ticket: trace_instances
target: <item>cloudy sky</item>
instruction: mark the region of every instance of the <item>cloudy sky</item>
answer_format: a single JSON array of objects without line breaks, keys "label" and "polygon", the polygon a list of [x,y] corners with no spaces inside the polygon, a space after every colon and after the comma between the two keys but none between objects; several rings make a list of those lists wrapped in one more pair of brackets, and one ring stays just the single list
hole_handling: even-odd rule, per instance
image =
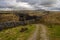
[{"label": "cloudy sky", "polygon": [[14,9],[15,11],[15,9],[20,10],[34,10],[39,9],[48,10],[57,11],[55,10],[60,10],[60,0],[0,0],[0,10],[10,10]]}]

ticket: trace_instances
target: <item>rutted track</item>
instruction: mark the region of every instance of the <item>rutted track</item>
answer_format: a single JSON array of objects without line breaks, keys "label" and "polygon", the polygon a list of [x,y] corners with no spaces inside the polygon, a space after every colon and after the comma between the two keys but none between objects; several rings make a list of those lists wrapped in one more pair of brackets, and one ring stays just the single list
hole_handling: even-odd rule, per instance
[{"label": "rutted track", "polygon": [[31,37],[27,39],[30,40],[37,40],[38,37],[37,36],[39,31],[38,31],[40,27],[38,27],[40,26],[36,24],[36,28],[34,33],[30,36]]},{"label": "rutted track", "polygon": [[40,34],[41,39],[39,40],[49,40],[47,33],[47,30],[45,25],[41,24],[40,25],[41,29]]},{"label": "rutted track", "polygon": [[[42,24],[36,24],[36,29],[35,32],[30,36],[30,38],[28,38],[28,40],[37,40],[38,39],[38,40],[49,40],[49,38],[47,34],[47,29],[46,29],[46,26]],[[38,35],[40,35],[38,36]],[[40,31],[39,31],[40,30]],[[39,37],[40,37],[40,38]],[[39,38],[39,39],[38,39]]]}]

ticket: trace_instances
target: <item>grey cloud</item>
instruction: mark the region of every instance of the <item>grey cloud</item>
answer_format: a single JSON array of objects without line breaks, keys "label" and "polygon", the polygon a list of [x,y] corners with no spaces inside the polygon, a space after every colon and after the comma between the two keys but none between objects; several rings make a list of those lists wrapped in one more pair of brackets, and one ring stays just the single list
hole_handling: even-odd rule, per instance
[{"label": "grey cloud", "polygon": [[[38,9],[51,10],[60,10],[59,4],[60,6],[60,1],[58,0],[0,0],[0,8],[7,8],[18,9],[22,9],[20,10],[25,9]],[[21,6],[21,4],[22,4],[22,5]],[[59,7],[59,8],[58,9],[58,7]]]}]

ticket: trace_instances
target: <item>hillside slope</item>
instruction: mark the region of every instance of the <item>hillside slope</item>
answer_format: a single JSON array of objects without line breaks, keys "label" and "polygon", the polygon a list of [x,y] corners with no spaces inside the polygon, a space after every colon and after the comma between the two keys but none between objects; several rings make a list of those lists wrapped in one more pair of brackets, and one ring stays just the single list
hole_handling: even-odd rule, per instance
[{"label": "hillside slope", "polygon": [[41,21],[45,23],[53,23],[60,24],[60,12],[51,12],[47,15],[43,16]]},{"label": "hillside slope", "polygon": [[4,22],[11,21],[19,21],[19,17],[14,14],[0,14],[0,22]]}]

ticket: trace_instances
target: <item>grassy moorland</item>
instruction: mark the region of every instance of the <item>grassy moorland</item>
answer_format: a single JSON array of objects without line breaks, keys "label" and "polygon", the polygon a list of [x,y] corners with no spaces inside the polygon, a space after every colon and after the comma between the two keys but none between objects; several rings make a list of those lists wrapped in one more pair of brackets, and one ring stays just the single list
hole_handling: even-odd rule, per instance
[{"label": "grassy moorland", "polygon": [[11,21],[20,21],[18,20],[19,18],[19,17],[12,13],[0,13],[0,22],[4,22]]},{"label": "grassy moorland", "polygon": [[50,40],[60,40],[60,25],[56,25],[52,24],[53,25],[48,25],[48,32]]},{"label": "grassy moorland", "polygon": [[[27,25],[25,26],[20,26],[13,28],[8,29],[0,31],[0,40],[26,40],[30,35],[31,34],[32,34],[35,29],[35,26],[33,25]],[[21,28],[25,28],[26,27],[29,29],[23,32],[19,32],[21,31]]]},{"label": "grassy moorland", "polygon": [[[31,25],[28,24],[28,25],[25,26],[17,26],[18,27],[8,28],[8,29],[4,29],[2,31],[0,31],[0,40],[27,40],[28,37],[34,32],[35,29],[36,29],[34,24]],[[20,16],[19,16],[21,12],[18,12],[18,13],[9,13],[9,12],[5,12],[0,14],[1,17],[0,17],[0,22],[9,22],[9,21],[16,22],[20,21],[21,18],[20,18]],[[36,13],[39,13],[39,12],[31,12],[29,11],[29,12],[26,12],[26,11],[22,12],[24,15],[25,13],[29,15],[29,17],[33,17],[33,15],[36,15]],[[22,28],[25,28],[26,27],[29,29],[23,32],[20,32]],[[31,22],[34,21],[31,19],[32,21]],[[25,15],[22,16],[24,17]],[[28,16],[25,18],[26,19]],[[24,18],[23,18],[24,19]],[[29,18],[28,18],[29,19]],[[29,20],[28,20],[29,21]],[[39,34],[39,33],[38,33]],[[39,36],[39,35],[38,35]]]},{"label": "grassy moorland", "polygon": [[[15,23],[16,21],[20,21],[21,18],[19,18],[20,16],[17,16],[17,14],[23,13],[23,14],[28,14],[29,16],[22,15],[25,16],[25,17],[22,18],[24,19],[24,22],[26,18],[28,17],[29,20],[29,17],[37,16],[37,18],[39,18],[38,20],[35,20],[35,22],[34,23],[36,23],[36,21],[38,21],[40,24],[45,24],[47,26],[48,32],[47,32],[49,34],[48,36],[49,36],[50,40],[60,40],[60,12],[45,12],[45,11],[21,11],[19,12],[19,11],[18,12],[12,12],[12,13],[11,12],[10,13],[9,12],[3,12],[8,14],[0,14],[0,22],[14,21]],[[10,29],[2,30],[2,31],[0,31],[0,40],[26,40],[29,37],[29,35],[33,33],[33,31],[35,30],[35,25],[32,24],[32,25],[26,25],[26,26],[18,26],[18,27],[10,28]],[[20,31],[22,27],[27,27],[28,28],[28,30],[24,32],[20,32]],[[33,18],[28,21],[31,21],[32,22],[31,20],[34,19]],[[1,12],[2,13],[2,12]],[[9,14],[8,13],[9,13]],[[36,19],[36,18],[35,18]],[[26,21],[27,21],[27,20]],[[39,30],[40,31],[40,30]],[[39,34],[39,33],[38,33]],[[38,40],[39,40],[39,39]]]},{"label": "grassy moorland", "polygon": [[42,22],[46,25],[47,25],[48,32],[50,40],[60,40],[60,12],[53,12],[43,17],[43,21]]}]

